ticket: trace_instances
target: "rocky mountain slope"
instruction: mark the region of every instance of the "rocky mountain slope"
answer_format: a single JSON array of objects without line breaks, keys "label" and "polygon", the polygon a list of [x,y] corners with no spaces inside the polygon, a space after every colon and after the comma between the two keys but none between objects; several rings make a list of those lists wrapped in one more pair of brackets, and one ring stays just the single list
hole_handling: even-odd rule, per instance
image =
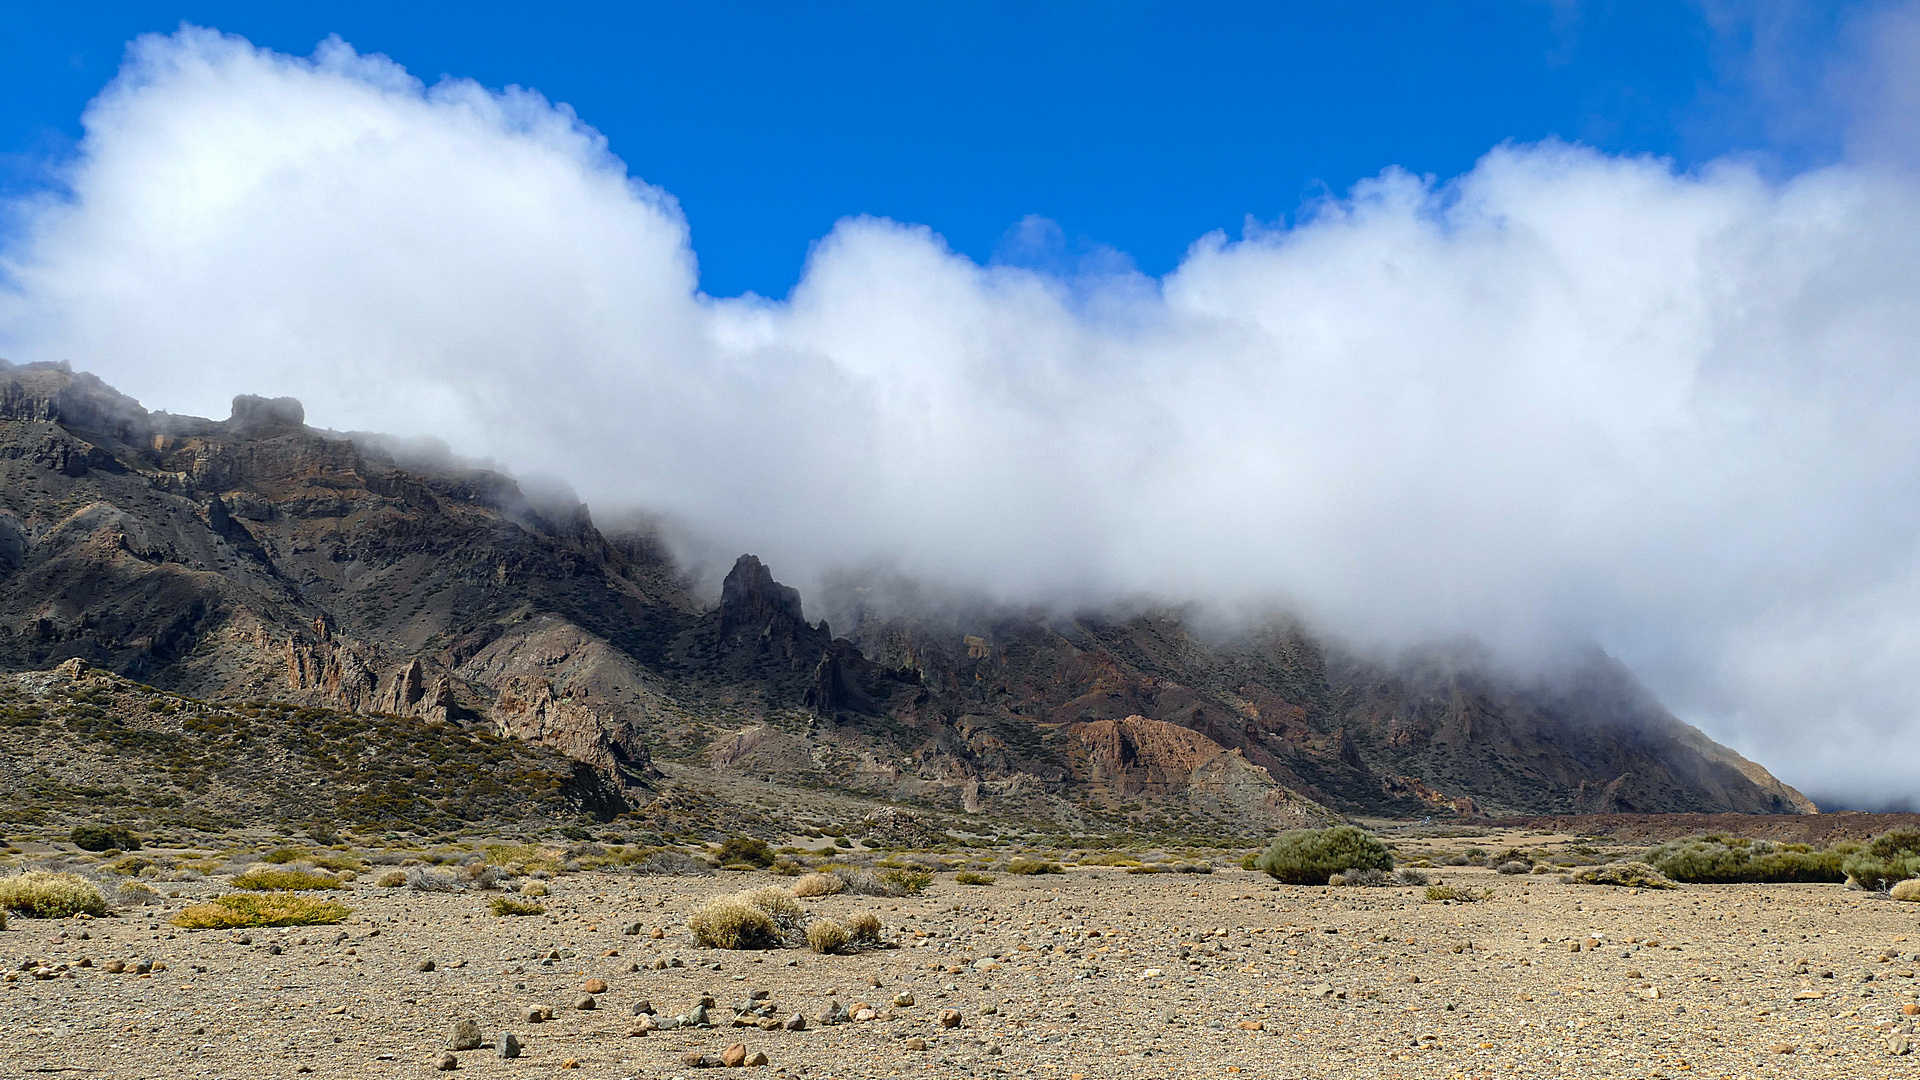
[{"label": "rocky mountain slope", "polygon": [[268,699],[509,734],[586,764],[616,791],[646,787],[657,757],[759,774],[781,783],[843,788],[974,812],[1057,816],[1066,809],[1144,825],[1268,829],[1353,812],[1437,814],[1659,811],[1808,812],[1812,804],[1765,772],[1673,718],[1603,656],[1556,684],[1523,685],[1444,655],[1392,668],[1333,654],[1298,628],[1272,627],[1228,641],[1201,637],[1174,612],[941,614],[851,606],[846,637],[806,618],[801,597],[752,556],[741,557],[715,601],[689,589],[658,538],[644,531],[604,533],[576,501],[531,499],[512,479],[378,437],[310,429],[297,402],[240,397],[225,422],[150,412],[91,377],[48,364],[0,368],[0,669],[44,670],[71,658],[210,702]]}]

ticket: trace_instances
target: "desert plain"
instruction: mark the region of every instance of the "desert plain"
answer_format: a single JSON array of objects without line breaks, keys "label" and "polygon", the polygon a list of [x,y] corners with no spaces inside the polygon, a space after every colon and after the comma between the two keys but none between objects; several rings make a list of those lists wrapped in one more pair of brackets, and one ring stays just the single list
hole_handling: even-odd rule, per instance
[{"label": "desert plain", "polygon": [[[109,918],[13,919],[0,944],[9,973],[0,989],[0,1077],[423,1077],[444,1068],[455,1023],[472,1020],[484,1045],[452,1055],[457,1076],[610,1078],[712,1075],[686,1062],[739,1045],[768,1064],[743,1071],[769,1077],[1017,1076],[1058,1078],[1213,1077],[1897,1077],[1914,1075],[1920,906],[1836,885],[1694,885],[1658,891],[1574,884],[1549,874],[1505,875],[1474,865],[1430,872],[1484,900],[1434,903],[1421,888],[1290,887],[1230,865],[1208,874],[1130,874],[1117,867],[1081,866],[968,886],[942,873],[920,894],[894,897],[841,894],[801,900],[812,916],[879,915],[885,945],[845,955],[703,949],[692,941],[686,920],[711,897],[793,881],[764,871],[663,878],[604,868],[554,876],[540,916],[493,915],[488,891],[421,892],[354,881],[346,921],[332,926],[190,932],[167,921],[184,905],[227,890],[218,879],[166,883],[162,897]],[[712,1027],[673,1026],[707,996]],[[1541,844],[1542,836],[1477,837],[1475,845]],[[872,1019],[827,1024],[835,1005]],[[496,1050],[509,1032],[522,1049],[511,1059]],[[637,1009],[667,1028],[646,1031]]]}]

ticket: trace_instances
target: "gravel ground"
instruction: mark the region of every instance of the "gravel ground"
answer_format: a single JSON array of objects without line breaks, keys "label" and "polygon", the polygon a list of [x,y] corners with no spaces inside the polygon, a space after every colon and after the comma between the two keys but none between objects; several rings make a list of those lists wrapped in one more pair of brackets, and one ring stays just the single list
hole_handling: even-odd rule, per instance
[{"label": "gravel ground", "polygon": [[[0,987],[0,1076],[263,1078],[430,1075],[458,1019],[476,1020],[489,1045],[511,1031],[525,1050],[509,1061],[486,1048],[457,1053],[460,1073],[488,1076],[661,1077],[707,1075],[684,1064],[689,1051],[714,1056],[736,1041],[771,1059],[757,1074],[820,1077],[991,1075],[1090,1078],[1179,1076],[1322,1077],[1888,1077],[1920,1075],[1920,1055],[1897,1055],[1915,1021],[1920,907],[1831,886],[1703,886],[1642,893],[1460,868],[1440,878],[1495,893],[1477,904],[1423,903],[1423,889],[1288,888],[1239,870],[1196,876],[1085,869],[964,888],[944,874],[924,895],[895,900],[841,895],[804,902],[819,915],[880,914],[891,947],[843,957],[801,952],[719,953],[691,945],[684,919],[707,896],[789,880],[756,873],[664,880],[601,872],[556,880],[546,916],[493,917],[482,892],[425,895],[362,886],[346,897],[356,910],[344,925],[235,933],[173,930],[157,906],[109,920],[15,920],[0,942],[11,980]],[[649,1001],[663,1019],[687,1013],[706,993],[717,1026],[633,1034],[635,1005]],[[730,1026],[735,1000],[808,1017],[803,1032]],[[819,1023],[830,1002],[876,1009],[869,1022]],[[146,975],[108,972],[109,960],[164,964]],[[607,982],[590,1011],[573,1007],[590,978]],[[526,1023],[527,1006],[551,1006],[552,1021]],[[16,970],[31,959],[72,977]],[[946,1009],[961,1013],[960,1028],[939,1025]]]}]

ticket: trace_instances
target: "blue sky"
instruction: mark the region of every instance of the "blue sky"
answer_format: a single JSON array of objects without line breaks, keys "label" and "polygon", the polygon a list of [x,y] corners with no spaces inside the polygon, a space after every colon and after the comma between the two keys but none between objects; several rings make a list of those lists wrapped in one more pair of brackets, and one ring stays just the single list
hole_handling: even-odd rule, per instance
[{"label": "blue sky", "polygon": [[[497,87],[518,83],[573,106],[638,176],[675,194],[688,214],[706,292],[784,295],[798,277],[809,247],[845,215],[870,214],[929,225],[975,260],[1073,261],[1090,249],[1118,248],[1149,274],[1166,273],[1195,239],[1216,228],[1238,235],[1248,215],[1270,222],[1393,165],[1450,178],[1500,142],[1562,137],[1609,151],[1670,155],[1685,167],[1730,152],[1758,152],[1791,169],[1821,149],[1782,136],[1760,84],[1780,77],[1775,63],[1755,79],[1754,38],[1787,60],[1820,52],[1843,5],[1758,25],[1735,9],[1688,3],[1149,3],[1095,3],[324,4],[132,3],[0,5],[0,181],[13,191],[37,183],[79,136],[82,108],[111,78],[131,37],[188,23],[217,28],[286,54],[305,55],[329,33],[365,52],[383,53],[430,82],[445,72]],[[1010,229],[1031,214],[1061,226],[1054,246],[1009,243]]]}]

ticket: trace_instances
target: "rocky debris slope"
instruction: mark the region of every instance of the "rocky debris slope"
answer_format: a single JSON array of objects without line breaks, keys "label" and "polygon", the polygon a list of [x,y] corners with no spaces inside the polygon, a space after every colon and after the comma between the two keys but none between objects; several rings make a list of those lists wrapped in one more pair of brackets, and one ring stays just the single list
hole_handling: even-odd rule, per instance
[{"label": "rocky debris slope", "polygon": [[627,808],[620,793],[590,768],[553,750],[496,735],[487,728],[381,714],[357,714],[310,706],[204,702],[152,689],[73,660],[50,672],[0,676],[0,822],[63,829],[70,823],[92,819],[137,820],[140,828],[216,830],[253,824],[330,831],[335,828],[433,830],[505,823],[567,823],[588,812],[611,813]]}]

